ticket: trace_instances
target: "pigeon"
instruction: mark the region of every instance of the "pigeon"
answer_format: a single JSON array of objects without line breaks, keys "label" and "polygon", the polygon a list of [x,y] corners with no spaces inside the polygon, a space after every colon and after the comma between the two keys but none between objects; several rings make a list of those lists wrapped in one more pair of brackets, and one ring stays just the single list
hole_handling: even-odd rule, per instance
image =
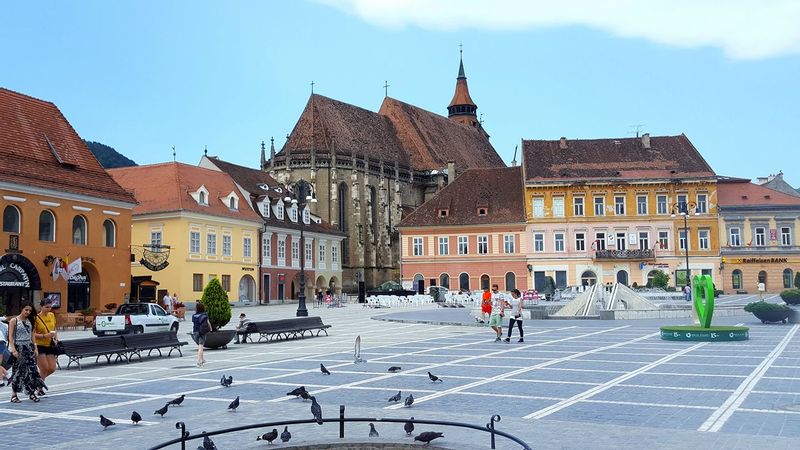
[{"label": "pigeon", "polygon": [[412,434],[414,430],[414,425],[412,421],[414,420],[414,419],[413,415],[410,419],[411,421],[409,421],[405,422],[404,427],[407,436],[413,435]]},{"label": "pigeon", "polygon": [[181,405],[185,398],[185,395],[181,395],[181,396],[174,399],[168,402],[167,404],[171,406],[181,406]]},{"label": "pigeon", "polygon": [[287,427],[286,425],[284,430],[280,435],[281,441],[285,443],[289,442],[289,441],[291,438],[291,434],[288,430],[288,425]]},{"label": "pigeon", "polygon": [[228,409],[229,410],[231,410],[235,412],[238,407],[239,407],[240,401],[240,397],[238,396],[229,404]]},{"label": "pigeon", "polygon": [[322,416],[322,412],[321,407],[316,401],[315,397],[311,396],[312,403],[311,408],[311,412],[314,417],[314,418],[319,425],[323,425]]},{"label": "pigeon", "polygon": [[325,364],[320,363],[320,368],[321,372],[325,375],[329,375],[331,374],[329,370],[323,365]]},{"label": "pigeon", "polygon": [[278,433],[277,429],[273,428],[274,429],[270,432],[257,437],[257,441],[265,440],[270,444],[278,437]]},{"label": "pigeon", "polygon": [[371,438],[375,438],[379,437],[379,434],[375,427],[373,423],[369,423],[370,428],[369,437]]},{"label": "pigeon", "polygon": [[302,394],[300,393],[306,392],[306,390],[305,386],[301,386],[299,387],[294,389],[286,394],[288,396],[293,396],[298,397]]},{"label": "pigeon", "polygon": [[440,378],[434,375],[429,371],[428,372],[428,376],[431,381],[434,382],[438,381],[442,382],[444,381]]},{"label": "pigeon", "polygon": [[[205,450],[217,450],[217,448],[213,441],[208,436],[204,436],[202,448]],[[202,432],[205,433],[205,431]]]},{"label": "pigeon", "polygon": [[409,394],[409,396],[405,399],[404,403],[405,407],[411,407],[414,402],[413,394]]},{"label": "pigeon", "polygon": [[398,372],[402,370],[401,367],[397,366],[393,366],[388,369],[388,372],[393,373],[394,373]]},{"label": "pigeon", "polygon": [[142,420],[142,419],[141,415],[138,412],[134,411],[133,411],[131,415],[131,420],[134,424],[138,424],[138,422]]},{"label": "pigeon", "polygon": [[313,397],[306,391],[302,391],[299,396],[305,401]]},{"label": "pigeon", "polygon": [[116,423],[102,415],[99,416],[101,425],[104,427],[104,431],[107,427],[115,425]]},{"label": "pigeon", "polygon": [[443,433],[439,432],[433,432],[427,431],[429,432],[424,432],[415,437],[414,440],[424,442],[425,447],[430,444],[430,442],[437,438],[444,437]]},{"label": "pigeon", "polygon": [[398,393],[389,398],[388,397],[388,402],[399,402],[401,399],[402,398],[401,391],[398,391]]},{"label": "pigeon", "polygon": [[155,410],[154,415],[159,415],[162,417],[168,412],[169,404],[165,404],[161,409]]},{"label": "pigeon", "polygon": [[223,375],[220,381],[220,384],[224,387],[229,387],[231,386],[233,381],[233,377],[231,376],[227,377],[227,378]]}]

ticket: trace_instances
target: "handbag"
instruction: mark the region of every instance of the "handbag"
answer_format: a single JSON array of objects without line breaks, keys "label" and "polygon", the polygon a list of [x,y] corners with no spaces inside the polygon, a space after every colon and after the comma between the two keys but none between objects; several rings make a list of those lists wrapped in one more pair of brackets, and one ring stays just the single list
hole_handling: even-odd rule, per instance
[{"label": "handbag", "polygon": [[[51,337],[49,346],[55,350],[57,356],[65,353],[63,343]],[[48,333],[50,332],[49,328],[45,322],[44,322],[40,316],[36,316],[41,322],[44,326]]]}]

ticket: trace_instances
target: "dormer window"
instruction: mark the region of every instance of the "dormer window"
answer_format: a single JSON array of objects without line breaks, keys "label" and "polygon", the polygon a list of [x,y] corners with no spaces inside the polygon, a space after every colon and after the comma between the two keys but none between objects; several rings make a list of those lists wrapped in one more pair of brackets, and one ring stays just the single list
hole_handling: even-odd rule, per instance
[{"label": "dormer window", "polygon": [[263,216],[267,218],[270,217],[270,203],[269,199],[265,199],[262,204],[262,210]]},{"label": "dormer window", "polygon": [[200,191],[198,195],[198,203],[202,205],[206,205],[208,204],[207,199],[205,192]]},{"label": "dormer window", "polygon": [[236,202],[235,198],[230,198],[229,201],[229,205],[228,205],[230,209],[235,210],[236,208]]},{"label": "dormer window", "polygon": [[438,214],[440,218],[444,218],[448,217],[449,214],[449,210],[445,209],[440,209],[438,213]]},{"label": "dormer window", "polygon": [[208,206],[209,193],[205,186],[201,185],[196,191],[189,192],[189,195],[201,206]]},{"label": "dormer window", "polygon": [[487,214],[487,208],[478,208],[478,210],[477,212],[479,216],[486,216]]},{"label": "dormer window", "polygon": [[303,221],[305,224],[309,224],[310,222],[310,212],[308,208],[306,207],[303,212]]},{"label": "dormer window", "polygon": [[290,220],[294,223],[296,223],[298,218],[297,211],[297,206],[295,205],[293,205],[290,210]]},{"label": "dormer window", "polygon": [[279,201],[276,206],[276,218],[280,220],[283,220],[284,216],[284,206],[282,201]]}]

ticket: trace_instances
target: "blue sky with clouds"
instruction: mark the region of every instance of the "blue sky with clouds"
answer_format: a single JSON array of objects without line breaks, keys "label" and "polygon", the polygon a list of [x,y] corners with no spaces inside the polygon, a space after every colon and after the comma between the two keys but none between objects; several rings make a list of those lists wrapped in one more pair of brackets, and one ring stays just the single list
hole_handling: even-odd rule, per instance
[{"label": "blue sky with clouds", "polygon": [[782,170],[790,184],[800,185],[796,137],[800,127],[800,1],[727,1],[724,8],[712,0],[636,1],[500,1],[342,0],[266,2],[253,0],[232,2],[186,1],[47,1],[13,2],[5,5],[0,20],[0,86],[55,102],[83,138],[109,144],[142,165],[172,159],[171,146],[177,147],[178,160],[196,164],[207,144],[210,153],[254,168],[258,163],[260,142],[274,136],[279,149],[307,101],[313,79],[316,92],[375,111],[382,101],[384,80],[388,80],[390,96],[444,115],[452,95],[458,66],[458,43],[464,42],[464,62],[472,94],[496,149],[508,163],[520,139],[596,138],[633,136],[635,124],[654,135],[685,133],[719,174],[753,178]]}]

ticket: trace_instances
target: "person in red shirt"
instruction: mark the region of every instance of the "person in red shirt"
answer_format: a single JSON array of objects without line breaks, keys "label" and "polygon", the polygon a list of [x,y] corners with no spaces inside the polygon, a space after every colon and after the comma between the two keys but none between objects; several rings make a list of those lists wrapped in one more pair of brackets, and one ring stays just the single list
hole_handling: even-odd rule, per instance
[{"label": "person in red shirt", "polygon": [[486,323],[491,314],[492,310],[492,294],[487,286],[482,294],[481,311],[481,319],[478,321],[481,323]]}]

